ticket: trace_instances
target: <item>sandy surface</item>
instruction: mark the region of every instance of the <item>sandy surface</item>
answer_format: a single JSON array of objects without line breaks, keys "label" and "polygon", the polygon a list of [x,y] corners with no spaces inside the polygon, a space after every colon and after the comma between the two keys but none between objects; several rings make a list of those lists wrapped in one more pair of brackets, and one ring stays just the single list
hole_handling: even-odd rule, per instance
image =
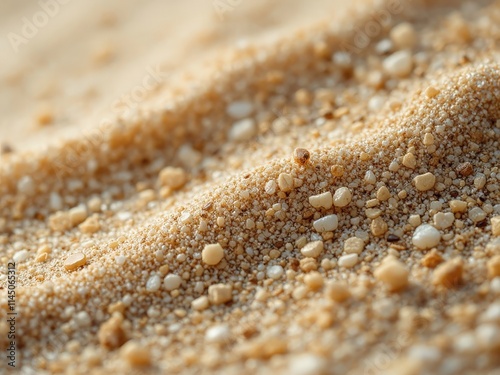
[{"label": "sandy surface", "polygon": [[[61,6],[17,52],[8,39],[22,32],[23,17],[33,18],[41,8],[36,4],[5,2],[0,6],[3,32],[0,107],[3,115],[0,125],[0,222],[1,300],[0,342],[5,349],[15,340],[15,370],[3,359],[1,370],[31,374],[58,373],[309,374],[498,374],[500,366],[500,146],[499,2],[359,1],[347,6],[327,1],[293,1],[219,2],[229,8],[221,20],[210,1],[169,2],[101,1],[71,2]],[[15,298],[8,298],[9,282],[15,274]],[[17,312],[15,325],[8,322],[8,312]],[[14,326],[15,338],[7,337]]]}]

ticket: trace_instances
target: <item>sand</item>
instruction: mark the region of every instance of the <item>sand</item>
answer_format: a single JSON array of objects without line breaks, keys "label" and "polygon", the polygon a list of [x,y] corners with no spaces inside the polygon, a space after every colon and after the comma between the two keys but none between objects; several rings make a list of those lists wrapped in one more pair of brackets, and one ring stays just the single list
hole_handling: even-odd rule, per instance
[{"label": "sand", "polygon": [[[62,68],[75,78],[63,84],[77,97],[54,87],[44,100],[28,105],[15,104],[24,88],[38,85],[26,79],[32,56],[44,57],[41,40],[20,66],[6,66],[3,78],[13,94],[1,93],[14,103],[6,118],[19,122],[0,126],[4,148],[0,160],[0,247],[2,274],[0,342],[8,349],[8,263],[16,262],[16,370],[4,360],[1,368],[24,373],[103,373],[332,374],[498,374],[500,363],[500,192],[499,148],[500,128],[499,2],[407,1],[356,2],[340,14],[338,5],[318,3],[314,8],[301,1],[235,6],[225,16],[231,34],[219,31],[201,16],[185,31],[201,30],[190,43],[178,36],[169,53],[178,61],[168,68],[162,53],[164,33],[149,30],[159,41],[146,46],[134,39],[128,52],[118,53],[135,30],[119,20],[139,10],[128,2],[121,11],[103,11],[101,30],[90,32],[89,43],[104,34],[113,35],[92,61],[105,66],[87,65],[85,70]],[[160,79],[144,97],[128,105],[105,106],[162,76],[168,70],[168,85]],[[275,13],[283,15],[256,31],[237,26],[243,18],[257,22]],[[147,7],[136,22],[145,23],[159,14],[159,3]],[[59,62],[29,78],[50,79]],[[76,20],[86,7],[71,4],[66,5]],[[189,14],[189,5],[178,5],[172,14]],[[146,67],[133,81],[126,75],[138,67]],[[10,8],[10,22],[27,9]],[[145,55],[158,57],[158,65],[144,64]],[[131,63],[126,57],[135,50],[141,57]],[[201,48],[181,53],[183,43]],[[58,41],[50,38],[46,42],[56,53]]]}]

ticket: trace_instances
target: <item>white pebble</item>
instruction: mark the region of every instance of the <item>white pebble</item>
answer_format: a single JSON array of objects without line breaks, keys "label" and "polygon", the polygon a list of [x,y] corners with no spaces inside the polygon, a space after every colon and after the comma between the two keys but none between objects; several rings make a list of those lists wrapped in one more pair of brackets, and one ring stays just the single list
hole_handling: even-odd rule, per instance
[{"label": "white pebble", "polygon": [[236,101],[229,104],[226,109],[226,113],[230,116],[237,119],[243,118],[249,116],[253,111],[253,105],[251,102],[245,101]]},{"label": "white pebble", "polygon": [[247,141],[253,137],[256,132],[256,125],[254,119],[244,119],[234,123],[229,133],[229,139],[236,141]]},{"label": "white pebble", "polygon": [[276,280],[280,278],[284,274],[284,270],[282,266],[278,265],[273,265],[275,266],[272,266],[267,269],[267,275],[268,277]]},{"label": "white pebble", "polygon": [[322,241],[314,241],[305,245],[301,250],[302,255],[306,257],[310,257],[315,258],[319,256],[323,250],[324,246]]},{"label": "white pebble", "polygon": [[292,357],[288,369],[286,373],[290,375],[311,375],[322,374],[326,372],[327,368],[327,361],[322,357],[312,354],[306,353],[304,354],[300,354]]},{"label": "white pebble", "polygon": [[478,207],[473,207],[475,208],[470,209],[468,215],[471,220],[476,223],[477,222],[479,222],[485,219],[486,218],[486,214],[482,209]]},{"label": "white pebble", "polygon": [[337,215],[333,214],[332,215],[328,215],[313,222],[313,226],[317,232],[326,232],[335,230],[338,226],[338,219]]},{"label": "white pebble", "polygon": [[224,324],[220,324],[222,325],[216,325],[211,327],[206,331],[205,336],[206,341],[214,343],[223,343],[229,339],[231,335],[230,330],[228,326]]},{"label": "white pebble", "polygon": [[351,268],[355,266],[357,264],[358,260],[358,254],[353,253],[351,254],[344,255],[339,258],[338,263],[340,267]]},{"label": "white pebble", "polygon": [[329,209],[332,207],[333,203],[333,198],[331,192],[328,191],[317,195],[310,196],[309,199],[309,203],[315,208],[320,208]]},{"label": "white pebble", "polygon": [[441,235],[439,231],[431,225],[427,224],[423,224],[416,228],[413,235],[412,242],[416,247],[422,250],[430,249],[438,245],[441,239]]},{"label": "white pebble", "polygon": [[179,288],[182,282],[182,281],[181,277],[175,274],[170,274],[164,277],[164,284],[165,288],[167,291],[171,291]]},{"label": "white pebble", "polygon": [[400,78],[404,78],[410,75],[412,71],[413,67],[412,55],[410,51],[406,50],[403,50],[396,52],[386,58],[383,62],[383,68],[386,74]]},{"label": "white pebble", "polygon": [[13,255],[13,259],[15,263],[22,262],[29,258],[29,252],[26,250],[20,250]]},{"label": "white pebble", "polygon": [[152,275],[147,281],[146,286],[146,290],[150,292],[154,292],[159,290],[161,284],[161,280],[159,276],[157,275]]}]

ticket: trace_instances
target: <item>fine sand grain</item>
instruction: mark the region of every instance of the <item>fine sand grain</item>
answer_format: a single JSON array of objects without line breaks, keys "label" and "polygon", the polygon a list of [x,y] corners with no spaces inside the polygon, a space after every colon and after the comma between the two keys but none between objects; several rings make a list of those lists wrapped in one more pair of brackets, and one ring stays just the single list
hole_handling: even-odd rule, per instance
[{"label": "fine sand grain", "polygon": [[[95,123],[88,134],[61,142],[43,153],[5,149],[0,157],[0,251],[2,287],[7,287],[7,262],[16,261],[17,358],[25,373],[118,374],[206,374],[498,374],[500,366],[500,28],[500,3],[487,1],[391,1],[357,1],[344,16],[303,10],[309,25],[305,29],[291,9],[290,20],[268,26],[268,33],[231,50],[216,44],[223,36],[214,35],[205,57],[211,57],[172,87],[161,87],[152,96],[103,125]],[[7,348],[6,290],[1,296],[0,344]],[[264,5],[241,11],[256,22],[266,9]],[[36,116],[43,133],[53,120],[49,111]],[[267,5],[287,12],[286,3]],[[119,72],[111,81],[127,80]],[[59,92],[61,102],[73,104]]]}]

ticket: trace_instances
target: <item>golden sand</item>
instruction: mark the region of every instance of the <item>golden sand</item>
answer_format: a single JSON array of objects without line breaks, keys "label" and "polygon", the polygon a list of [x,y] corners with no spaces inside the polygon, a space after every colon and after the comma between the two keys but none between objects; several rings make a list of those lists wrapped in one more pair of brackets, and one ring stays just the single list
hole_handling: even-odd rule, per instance
[{"label": "golden sand", "polygon": [[[500,366],[500,64],[500,2],[396,2],[391,0],[367,6],[336,22],[320,22],[282,38],[270,46],[249,45],[210,64],[213,73],[191,78],[168,103],[152,108],[141,108],[104,126],[95,127],[92,136],[68,141],[46,153],[6,152],[0,157],[0,242],[2,275],[7,275],[7,263],[14,258],[18,275],[16,295],[18,361],[26,373],[89,373],[346,374],[497,374]],[[7,348],[6,293],[2,295],[1,344]],[[39,122],[45,126],[52,121],[50,114],[41,112]]]}]

